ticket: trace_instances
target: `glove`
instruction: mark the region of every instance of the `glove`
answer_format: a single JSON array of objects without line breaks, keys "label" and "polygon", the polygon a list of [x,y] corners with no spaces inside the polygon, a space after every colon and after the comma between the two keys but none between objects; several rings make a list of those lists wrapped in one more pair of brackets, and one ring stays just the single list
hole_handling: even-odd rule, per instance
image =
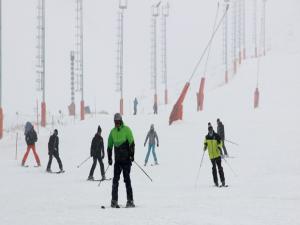
[{"label": "glove", "polygon": [[203,147],[203,151],[206,151],[206,147]]},{"label": "glove", "polygon": [[146,146],[145,142],[144,144],[144,148]]},{"label": "glove", "polygon": [[157,147],[159,147],[159,144],[157,144]]},{"label": "glove", "polygon": [[105,156],[103,155],[102,154],[101,159],[104,159]]},{"label": "glove", "polygon": [[130,159],[132,163],[134,160],[134,156],[130,156]]},{"label": "glove", "polygon": [[110,157],[108,160],[108,164],[111,165],[112,165],[112,159]]}]

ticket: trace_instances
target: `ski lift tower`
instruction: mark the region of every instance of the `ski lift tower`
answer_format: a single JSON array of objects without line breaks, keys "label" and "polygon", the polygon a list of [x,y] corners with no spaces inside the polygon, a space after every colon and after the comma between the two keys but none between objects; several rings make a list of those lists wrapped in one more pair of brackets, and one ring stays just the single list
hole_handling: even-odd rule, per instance
[{"label": "ski lift tower", "polygon": [[37,31],[38,29],[37,42],[38,40],[37,47],[38,52],[37,55],[37,74],[38,76],[36,82],[37,80],[37,91],[38,91],[42,92],[41,113],[41,126],[44,127],[46,126],[46,112],[45,91],[45,0],[38,0],[38,4],[37,11],[38,9],[38,14],[37,18],[38,20]]},{"label": "ski lift tower", "polygon": [[118,38],[117,45],[117,91],[120,92],[120,101],[119,105],[120,109],[120,114],[123,115],[124,113],[124,108],[123,89],[123,71],[124,73],[123,66],[123,57],[124,33],[124,12],[126,8],[127,10],[128,0],[119,0],[119,4],[118,21],[118,31],[117,40]]},{"label": "ski lift tower", "polygon": [[152,48],[151,55],[152,66],[151,75],[151,86],[153,90],[154,88],[154,105],[157,107],[157,65],[157,18],[159,15],[159,7],[161,3],[162,2],[160,2],[155,5],[152,5],[152,43],[151,50]]},{"label": "ski lift tower", "polygon": [[223,10],[225,14],[226,13],[223,24],[223,60],[225,68],[225,83],[228,83],[228,14],[226,12],[227,8],[229,4],[229,0],[224,0],[223,6]]},{"label": "ski lift tower", "polygon": [[77,92],[81,92],[80,115],[80,119],[83,120],[85,119],[85,113],[84,94],[84,90],[83,86],[84,82],[84,78],[83,57],[83,0],[76,0],[76,44],[75,58],[76,66],[76,80],[77,86],[76,90]]},{"label": "ski lift tower", "polygon": [[261,41],[262,55],[265,56],[266,54],[266,1],[268,0],[263,0],[262,3],[262,17],[261,15],[262,19],[261,18],[262,25]]},{"label": "ski lift tower", "polygon": [[74,72],[74,67],[75,55],[74,51],[71,51],[70,55],[71,67],[71,84],[70,82],[71,86],[71,103],[68,108],[69,108],[69,114],[70,116],[74,116],[76,115],[75,111],[76,113],[75,106],[75,88],[74,79],[75,81]]},{"label": "ski lift tower", "polygon": [[162,40],[161,44],[162,52],[162,73],[163,83],[165,86],[165,99],[165,104],[168,104],[168,92],[167,67],[167,26],[166,22],[167,18],[169,15],[169,2],[162,7]]},{"label": "ski lift tower", "polygon": [[257,41],[257,0],[253,0],[253,36],[254,50],[255,58],[258,57]]},{"label": "ski lift tower", "polygon": [[3,135],[3,124],[4,118],[2,104],[2,72],[2,0],[0,0],[0,139],[2,139]]}]

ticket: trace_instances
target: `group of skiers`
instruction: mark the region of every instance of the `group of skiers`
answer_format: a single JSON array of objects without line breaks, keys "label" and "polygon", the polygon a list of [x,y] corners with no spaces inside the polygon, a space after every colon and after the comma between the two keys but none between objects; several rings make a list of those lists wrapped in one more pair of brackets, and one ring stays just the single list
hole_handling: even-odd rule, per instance
[{"label": "group of skiers", "polygon": [[[127,196],[127,200],[126,207],[135,207],[130,175],[132,162],[134,162],[135,148],[135,141],[131,129],[124,124],[122,117],[120,113],[116,113],[114,116],[114,126],[110,132],[108,139],[107,153],[108,163],[111,167],[113,163],[112,152],[114,148],[114,173],[112,181],[112,190],[111,207],[115,208],[119,208],[118,199],[118,190],[120,175],[123,173]],[[208,133],[205,137],[204,142],[204,151],[208,150],[208,154],[212,164],[212,172],[214,184],[219,187],[217,172],[217,169],[220,177],[221,186],[226,186],[224,172],[221,164],[223,155],[222,148],[226,157],[228,154],[224,143],[225,135],[224,126],[221,121],[217,119],[218,128],[216,134],[210,122],[208,124]],[[90,151],[90,155],[93,159],[93,163],[87,180],[94,180],[93,174],[98,161],[100,165],[100,169],[102,178],[101,181],[106,180],[103,160],[105,156],[104,143],[102,136],[101,137],[102,130],[99,125],[96,133],[92,140]],[[62,163],[59,154],[59,144],[58,131],[56,128],[53,134],[49,137],[48,148],[49,159],[46,171],[51,173],[51,164],[54,156],[59,164],[60,172],[64,172]],[[27,121],[25,128],[25,137],[27,145],[27,150],[22,161],[22,166],[24,166],[30,149],[32,149],[38,166],[41,166],[39,158],[36,152],[35,145],[37,141],[37,135],[32,125]],[[155,146],[159,147],[159,139],[152,123],[145,139],[144,146],[148,143],[148,150],[145,159],[144,167],[147,165],[150,154],[151,152],[153,156],[155,165],[159,164],[157,158],[155,151]]]},{"label": "group of skiers", "polygon": [[[137,111],[138,101],[136,97],[135,96],[133,103],[134,112],[133,115],[137,115]],[[153,107],[153,112],[154,114],[158,114],[158,107],[157,102],[154,102]]]}]

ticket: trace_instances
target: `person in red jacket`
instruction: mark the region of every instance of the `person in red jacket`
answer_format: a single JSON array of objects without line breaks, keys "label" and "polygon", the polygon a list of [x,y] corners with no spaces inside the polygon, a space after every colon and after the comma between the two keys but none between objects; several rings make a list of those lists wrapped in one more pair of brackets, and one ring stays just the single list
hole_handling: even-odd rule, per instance
[{"label": "person in red jacket", "polygon": [[41,166],[40,160],[38,155],[36,151],[35,144],[36,143],[38,138],[37,139],[37,134],[34,128],[30,122],[27,122],[25,126],[25,130],[24,135],[25,133],[25,138],[27,145],[27,150],[22,160],[22,166],[25,166],[25,163],[27,159],[28,155],[30,151],[30,149],[32,149],[35,159],[37,163],[37,166]]}]

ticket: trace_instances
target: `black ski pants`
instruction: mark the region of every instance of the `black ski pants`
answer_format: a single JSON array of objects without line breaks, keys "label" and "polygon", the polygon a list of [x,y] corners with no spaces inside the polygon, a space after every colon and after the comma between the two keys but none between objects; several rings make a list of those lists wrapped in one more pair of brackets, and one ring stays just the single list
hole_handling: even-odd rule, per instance
[{"label": "black ski pants", "polygon": [[98,161],[100,165],[100,170],[102,178],[106,177],[105,176],[105,173],[103,161],[101,157],[102,156],[93,156],[93,162],[92,166],[90,170],[89,176],[92,177],[94,173],[95,167],[96,169],[97,161]]},{"label": "black ski pants", "polygon": [[124,162],[115,162],[114,167],[114,174],[112,188],[112,200],[118,201],[118,190],[120,175],[122,171],[124,180],[126,186],[127,198],[128,201],[132,201],[133,199],[133,194],[131,184],[130,173],[131,169],[131,165],[132,165],[131,161],[128,161]]},{"label": "black ski pants", "polygon": [[63,170],[63,166],[60,158],[59,155],[58,151],[54,151],[53,154],[49,154],[49,159],[47,167],[47,170],[50,170],[51,168],[52,160],[54,156],[57,161],[60,169],[61,170]]},{"label": "black ski pants", "polygon": [[223,169],[221,163],[221,157],[216,157],[218,158],[211,159],[212,166],[212,170],[213,178],[215,184],[218,185],[217,166],[218,168],[218,170],[221,182],[224,183],[225,183],[225,179]]}]

